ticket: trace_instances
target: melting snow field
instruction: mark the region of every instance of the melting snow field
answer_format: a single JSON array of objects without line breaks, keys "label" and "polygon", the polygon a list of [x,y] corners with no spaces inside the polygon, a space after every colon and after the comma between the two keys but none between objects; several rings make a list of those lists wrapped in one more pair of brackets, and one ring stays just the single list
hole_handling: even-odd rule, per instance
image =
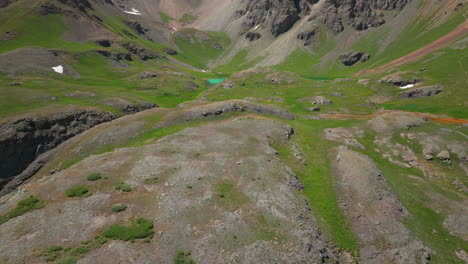
[{"label": "melting snow field", "polygon": [[415,86],[415,84],[408,84],[408,85],[400,87],[400,89],[406,89],[411,88]]},{"label": "melting snow field", "polygon": [[140,15],[140,16],[142,15],[139,10],[137,10],[134,8],[133,7],[131,11],[124,11],[124,13],[135,15]]},{"label": "melting snow field", "polygon": [[52,67],[53,70],[58,73],[63,74],[64,70],[64,67],[61,65],[57,65],[59,66]]}]

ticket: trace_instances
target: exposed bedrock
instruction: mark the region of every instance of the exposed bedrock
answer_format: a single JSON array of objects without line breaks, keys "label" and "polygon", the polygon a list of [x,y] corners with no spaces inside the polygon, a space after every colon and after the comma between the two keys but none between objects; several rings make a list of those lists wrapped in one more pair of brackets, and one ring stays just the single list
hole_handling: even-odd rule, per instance
[{"label": "exposed bedrock", "polygon": [[[42,263],[38,251],[56,245],[67,247],[81,246],[83,241],[91,240],[112,224],[128,221],[129,213],[116,214],[102,213],[104,208],[109,208],[117,202],[128,201],[131,215],[140,215],[154,222],[155,237],[144,244],[110,240],[105,246],[93,248],[80,256],[80,263],[173,263],[174,253],[182,247],[191,250],[191,257],[198,263],[328,263],[339,258],[337,250],[322,232],[304,197],[300,192],[301,186],[291,169],[284,163],[271,146],[271,142],[288,142],[292,134],[292,127],[277,121],[253,119],[239,119],[208,124],[193,128],[189,128],[163,138],[156,143],[138,147],[119,149],[108,153],[92,156],[48,178],[35,179],[25,187],[44,199],[47,206],[11,220],[0,226],[0,259],[7,259],[9,263],[24,263],[25,258],[32,263]],[[82,200],[64,199],[63,194],[66,189],[87,182],[86,175],[96,172],[110,176],[96,194]],[[127,200],[112,187],[122,179],[133,187],[131,200]],[[159,178],[158,184],[147,184],[146,179]],[[24,196],[21,189],[7,199]],[[21,240],[21,246],[11,246]],[[1,204],[0,209],[9,206]],[[135,115],[124,118],[133,119]]]},{"label": "exposed bedrock", "polygon": [[345,25],[347,24],[357,30],[365,30],[371,27],[377,27],[385,23],[385,17],[383,11],[389,11],[394,10],[398,11],[403,9],[407,3],[412,0],[377,0],[373,1],[363,0],[325,0],[321,8],[311,19],[315,19],[317,18],[325,24],[330,29],[337,33],[341,32],[345,29]]},{"label": "exposed bedrock", "polygon": [[261,1],[248,1],[245,10],[238,10],[237,13],[241,15],[245,16],[242,25],[245,31],[247,31],[257,26],[260,26],[265,28],[269,27],[270,32],[275,36],[278,36],[287,31],[299,20],[301,15],[309,12],[309,8],[308,3],[317,2],[313,0],[263,0]]},{"label": "exposed bedrock", "polygon": [[359,241],[361,248],[360,257],[362,263],[427,263],[430,259],[430,250],[423,245],[421,241],[412,236],[411,232],[406,228],[402,221],[410,215],[401,203],[396,195],[391,189],[383,174],[376,165],[373,160],[366,156],[352,150],[344,145],[335,150],[336,157],[334,161],[338,201]]},{"label": "exposed bedrock", "polygon": [[19,174],[37,157],[41,154],[53,148],[62,142],[100,123],[112,120],[117,117],[110,113],[95,109],[69,109],[52,113],[45,116],[33,116],[20,118],[0,125],[0,164],[0,186],[2,187],[14,176]]}]

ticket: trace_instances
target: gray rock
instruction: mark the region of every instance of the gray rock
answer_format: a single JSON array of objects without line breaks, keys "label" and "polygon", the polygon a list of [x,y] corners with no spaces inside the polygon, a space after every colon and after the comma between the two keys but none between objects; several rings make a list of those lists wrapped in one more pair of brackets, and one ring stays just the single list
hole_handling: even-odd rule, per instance
[{"label": "gray rock", "polygon": [[437,153],[437,158],[442,161],[449,163],[450,161],[450,153],[446,150],[441,151],[438,155]]},{"label": "gray rock", "polygon": [[320,107],[312,107],[307,109],[310,111],[316,112],[320,111]]},{"label": "gray rock", "polygon": [[342,54],[339,58],[342,63],[347,66],[351,66],[359,62],[363,62],[367,61],[370,57],[370,54],[359,51],[355,51],[344,54]]},{"label": "gray rock", "polygon": [[260,39],[262,37],[260,33],[256,32],[247,32],[245,36],[245,38],[249,40],[250,41],[254,41]]},{"label": "gray rock", "polygon": [[399,93],[400,97],[405,99],[423,97],[433,96],[438,94],[442,92],[444,88],[440,85],[434,85],[432,86],[428,86],[412,89],[406,90]]},{"label": "gray rock", "polygon": [[397,73],[395,74],[391,74],[383,77],[378,81],[381,83],[387,83],[402,87],[410,84],[416,84],[420,82],[421,82],[421,80],[416,78],[412,79],[409,79],[402,76],[401,73]]},{"label": "gray rock", "polygon": [[321,96],[316,96],[311,98],[313,99],[311,100],[314,105],[329,105],[333,103],[331,100],[325,97]]},{"label": "gray rock", "polygon": [[142,72],[139,76],[138,78],[141,79],[147,79],[154,78],[158,76],[156,73],[151,73],[153,72],[144,71],[146,72]]}]

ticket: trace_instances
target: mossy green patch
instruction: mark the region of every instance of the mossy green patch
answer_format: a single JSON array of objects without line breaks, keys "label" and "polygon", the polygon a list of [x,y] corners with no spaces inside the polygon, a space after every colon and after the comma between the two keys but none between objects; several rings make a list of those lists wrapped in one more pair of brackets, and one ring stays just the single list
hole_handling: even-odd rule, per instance
[{"label": "mossy green patch", "polygon": [[112,208],[112,212],[120,212],[125,211],[128,207],[127,205],[123,205],[119,204],[120,205],[114,205]]},{"label": "mossy green patch", "polygon": [[196,262],[192,259],[191,258],[191,252],[189,251],[186,252],[182,251],[177,251],[174,257],[174,264],[196,264]]},{"label": "mossy green patch", "polygon": [[91,194],[86,186],[75,186],[66,190],[65,193],[67,197],[87,197]]},{"label": "mossy green patch", "polygon": [[89,175],[88,174],[87,179],[89,181],[96,181],[102,179],[102,175],[99,173],[93,173]]},{"label": "mossy green patch", "polygon": [[44,202],[38,198],[33,196],[24,199],[18,202],[18,203],[15,208],[14,208],[5,214],[0,216],[0,225],[6,222],[11,219],[24,214],[30,211],[40,209],[45,207]]},{"label": "mossy green patch", "polygon": [[116,184],[115,189],[123,192],[130,192],[132,191],[132,187],[130,185],[123,182],[120,182]]},{"label": "mossy green patch", "polygon": [[122,240],[126,241],[151,237],[154,235],[153,226],[153,221],[143,218],[138,218],[133,221],[130,226],[116,225],[111,225],[107,230],[103,232],[103,235],[108,238]]}]

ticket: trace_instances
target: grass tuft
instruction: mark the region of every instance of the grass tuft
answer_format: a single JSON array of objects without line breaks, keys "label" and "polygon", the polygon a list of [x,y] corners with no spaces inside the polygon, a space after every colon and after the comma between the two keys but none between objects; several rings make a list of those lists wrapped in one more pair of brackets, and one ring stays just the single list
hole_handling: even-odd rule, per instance
[{"label": "grass tuft", "polygon": [[65,193],[67,197],[89,197],[91,194],[86,186],[74,186],[74,187],[67,189]]},{"label": "grass tuft", "polygon": [[130,226],[115,225],[111,225],[103,234],[106,238],[115,239],[126,241],[130,241],[131,240],[148,238],[154,236],[153,226],[154,226],[152,221],[144,218],[139,218],[134,220]]},{"label": "grass tuft", "polygon": [[132,187],[128,184],[126,184],[123,182],[119,182],[118,184],[117,182],[115,189],[118,190],[122,191],[123,192],[130,192],[132,191]]},{"label": "grass tuft", "polygon": [[11,219],[24,214],[27,212],[31,211],[45,207],[45,206],[42,200],[33,196],[31,196],[27,198],[20,201],[15,208],[10,211],[4,215],[0,215],[0,224],[2,224],[6,222]]},{"label": "grass tuft", "polygon": [[88,174],[87,179],[89,181],[96,181],[102,179],[102,175],[99,173],[93,173],[89,175]]},{"label": "grass tuft", "polygon": [[126,205],[114,205],[112,208],[112,212],[120,212],[124,211],[129,207]]},{"label": "grass tuft", "polygon": [[196,262],[192,259],[190,258],[191,254],[191,251],[183,252],[185,251],[177,251],[174,258],[174,263],[177,264],[195,264]]}]

